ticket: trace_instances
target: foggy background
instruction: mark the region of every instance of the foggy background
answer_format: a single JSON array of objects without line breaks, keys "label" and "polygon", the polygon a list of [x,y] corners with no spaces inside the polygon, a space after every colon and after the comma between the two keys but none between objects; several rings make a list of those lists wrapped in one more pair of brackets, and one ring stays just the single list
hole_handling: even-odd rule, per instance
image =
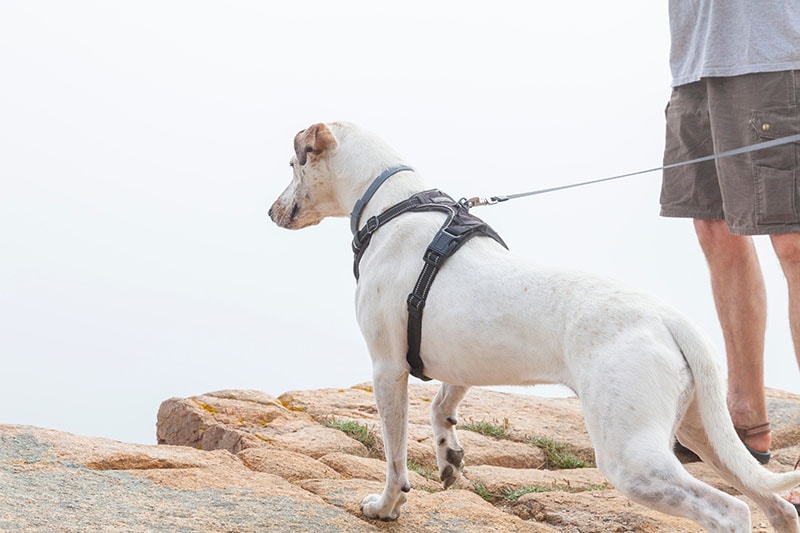
[{"label": "foggy background", "polygon": [[[350,386],[371,379],[370,361],[354,319],[349,222],[335,218],[296,233],[276,227],[266,211],[289,181],[293,135],[314,122],[344,120],[359,123],[387,139],[430,183],[456,197],[503,195],[655,167],[661,165],[665,107],[669,94],[667,3],[624,0],[617,2],[405,2],[395,7],[376,2],[40,1],[4,0],[0,6],[0,423],[26,424],[133,442],[155,443],[155,415],[161,400],[222,389],[258,389],[274,395],[297,389]],[[654,294],[685,312],[723,349],[704,262],[689,221],[658,217],[659,173],[473,209],[502,235],[512,251],[540,262],[610,275]],[[767,385],[800,394],[800,380],[789,335],[784,281],[766,236],[758,242],[769,295],[766,374]],[[560,387],[512,389],[533,394],[566,394]]]}]

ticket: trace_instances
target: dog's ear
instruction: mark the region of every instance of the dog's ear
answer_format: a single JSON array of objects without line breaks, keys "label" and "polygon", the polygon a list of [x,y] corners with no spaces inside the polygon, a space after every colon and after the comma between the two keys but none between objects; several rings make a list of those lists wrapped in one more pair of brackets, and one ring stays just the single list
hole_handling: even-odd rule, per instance
[{"label": "dog's ear", "polygon": [[338,144],[333,134],[326,124],[322,123],[318,123],[313,125],[306,129],[299,132],[294,139],[294,146],[297,159],[300,165],[306,164],[309,153],[316,155],[320,154],[327,150],[335,148]]}]

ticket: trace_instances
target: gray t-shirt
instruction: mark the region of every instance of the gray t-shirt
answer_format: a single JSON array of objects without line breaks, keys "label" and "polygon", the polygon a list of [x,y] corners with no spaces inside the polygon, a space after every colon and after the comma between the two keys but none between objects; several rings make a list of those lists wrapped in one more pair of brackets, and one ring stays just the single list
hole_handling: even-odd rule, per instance
[{"label": "gray t-shirt", "polygon": [[671,34],[670,64],[673,78],[672,87],[697,81],[705,77],[733,76],[758,72],[769,72],[800,69],[800,0],[669,0],[669,14]]}]

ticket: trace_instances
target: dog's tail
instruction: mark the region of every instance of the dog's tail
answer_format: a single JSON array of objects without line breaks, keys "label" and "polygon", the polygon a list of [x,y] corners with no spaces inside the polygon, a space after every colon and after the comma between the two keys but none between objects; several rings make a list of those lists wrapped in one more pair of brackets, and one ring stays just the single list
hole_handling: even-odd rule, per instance
[{"label": "dog's tail", "polygon": [[688,320],[677,314],[671,314],[664,322],[681,350],[694,378],[695,400],[705,431],[717,454],[719,462],[748,488],[756,493],[762,494],[786,491],[800,484],[800,469],[779,474],[769,471],[758,463],[747,450],[736,433],[728,412],[725,399],[726,395],[722,375],[715,358],[710,355],[715,351],[710,342]]}]

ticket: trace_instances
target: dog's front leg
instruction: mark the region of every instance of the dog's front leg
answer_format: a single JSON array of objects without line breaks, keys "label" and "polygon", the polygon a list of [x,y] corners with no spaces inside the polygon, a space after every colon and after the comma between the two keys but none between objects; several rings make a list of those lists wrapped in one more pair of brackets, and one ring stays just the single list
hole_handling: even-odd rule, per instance
[{"label": "dog's front leg", "polygon": [[431,421],[436,447],[436,455],[440,478],[445,488],[451,487],[460,477],[463,469],[463,463],[464,452],[458,440],[455,428],[457,423],[457,412],[458,406],[468,391],[469,387],[452,385],[443,383],[431,405]]},{"label": "dog's front leg", "polygon": [[410,491],[407,466],[408,404],[408,369],[376,364],[373,368],[373,387],[382,427],[387,468],[385,489],[381,495],[373,494],[366,496],[361,504],[361,510],[366,517],[384,520],[396,520],[400,514],[400,510],[407,498],[406,494]]}]

